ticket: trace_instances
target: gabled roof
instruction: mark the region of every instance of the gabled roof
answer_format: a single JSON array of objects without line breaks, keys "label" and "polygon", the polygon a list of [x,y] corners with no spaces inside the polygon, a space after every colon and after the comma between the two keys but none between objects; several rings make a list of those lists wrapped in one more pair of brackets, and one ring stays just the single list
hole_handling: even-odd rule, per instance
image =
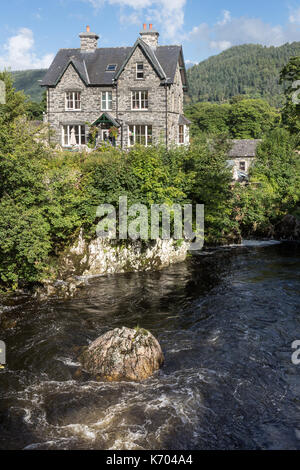
[{"label": "gabled roof", "polygon": [[[181,46],[159,46],[154,50],[139,38],[133,47],[102,48],[96,49],[94,53],[89,52],[85,52],[80,49],[61,49],[57,54],[53,62],[47,72],[40,86],[47,86],[52,87],[56,86],[70,64],[72,64],[83,81],[86,86],[111,86],[117,78],[137,47],[141,48],[161,79],[170,84],[174,82],[175,75],[178,62],[182,63],[183,59],[182,50]],[[111,72],[106,71],[108,64],[117,64],[116,70]],[[187,85],[185,71],[183,74],[184,86]],[[185,70],[183,62],[183,69]]]},{"label": "gabled roof", "polygon": [[165,73],[155,54],[154,50],[149,46],[140,38],[138,38],[132,49],[130,51],[124,62],[118,71],[115,76],[115,80],[118,80],[119,77],[126,66],[128,62],[137,48],[139,46],[152,65],[154,69],[158,75],[160,79],[165,79],[167,78]]},{"label": "gabled roof", "polygon": [[231,149],[228,154],[229,157],[234,157],[232,158],[241,157],[255,157],[258,144],[262,141],[259,139],[254,140],[246,139],[235,139],[230,142],[233,144]]},{"label": "gabled roof", "polygon": [[105,112],[101,114],[101,116],[91,125],[95,126],[99,125],[101,123],[110,123],[114,126],[116,127],[120,127],[120,124],[110,113],[106,112]]}]

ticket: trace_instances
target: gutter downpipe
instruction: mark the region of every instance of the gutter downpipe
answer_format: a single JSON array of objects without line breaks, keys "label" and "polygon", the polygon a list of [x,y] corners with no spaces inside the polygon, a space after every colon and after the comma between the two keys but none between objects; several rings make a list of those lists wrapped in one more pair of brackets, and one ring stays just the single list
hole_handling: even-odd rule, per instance
[{"label": "gutter downpipe", "polygon": [[166,94],[165,92],[166,100],[166,148],[168,151],[168,85],[166,81],[165,84],[165,88]]}]

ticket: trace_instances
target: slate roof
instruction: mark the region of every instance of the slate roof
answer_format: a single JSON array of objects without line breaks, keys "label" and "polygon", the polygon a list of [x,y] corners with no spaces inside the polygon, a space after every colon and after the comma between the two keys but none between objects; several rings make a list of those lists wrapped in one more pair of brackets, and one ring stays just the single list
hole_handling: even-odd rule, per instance
[{"label": "slate roof", "polygon": [[179,125],[187,125],[187,126],[191,125],[191,121],[187,119],[184,115],[180,115],[179,118]]},{"label": "slate roof", "polygon": [[[161,79],[166,79],[168,83],[173,83],[178,62],[181,56],[183,62],[182,50],[181,46],[158,46],[155,51],[139,38],[133,47],[99,48],[94,52],[86,52],[79,49],[61,49],[57,54],[53,62],[47,72],[40,86],[56,86],[63,74],[71,62],[86,85],[97,86],[101,86],[112,85],[114,81],[119,75],[123,67],[127,62],[137,46],[140,46],[151,62]],[[109,64],[117,64],[116,70],[112,72],[105,71]],[[186,81],[186,74],[184,68],[184,77]],[[185,87],[188,84],[184,83]]]},{"label": "slate roof", "polygon": [[228,154],[229,157],[237,158],[238,157],[255,157],[256,155],[256,151],[258,144],[262,141],[259,139],[253,140],[247,139],[237,140],[239,139],[235,139],[231,141],[233,145],[231,149]]}]

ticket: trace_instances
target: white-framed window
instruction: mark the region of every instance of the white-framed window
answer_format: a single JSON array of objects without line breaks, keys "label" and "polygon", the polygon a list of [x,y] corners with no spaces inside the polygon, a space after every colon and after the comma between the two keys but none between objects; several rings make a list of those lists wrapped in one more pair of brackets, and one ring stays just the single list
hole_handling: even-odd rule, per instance
[{"label": "white-framed window", "polygon": [[62,145],[68,147],[72,145],[72,141],[71,138],[73,133],[73,129],[74,129],[76,142],[77,145],[82,145],[86,144],[86,138],[85,125],[64,125],[66,126],[62,126]]},{"label": "white-framed window", "polygon": [[81,93],[79,92],[73,92],[69,91],[71,92],[66,92],[65,101],[65,109],[68,111],[80,111],[81,109]]},{"label": "white-framed window", "polygon": [[148,97],[148,91],[132,91],[132,110],[147,110],[149,106]]},{"label": "white-framed window", "polygon": [[241,171],[245,171],[246,169],[246,162],[244,161],[240,161],[239,164],[239,168]]},{"label": "white-framed window", "polygon": [[153,140],[152,139],[152,125],[133,125],[129,126],[129,146],[133,146],[133,145],[137,144],[146,145],[144,146],[152,145]]},{"label": "white-framed window", "polygon": [[179,125],[179,137],[178,141],[180,145],[185,144],[185,126],[183,125]]},{"label": "white-framed window", "polygon": [[140,62],[136,64],[136,79],[144,79],[144,64],[141,62]]},{"label": "white-framed window", "polygon": [[112,92],[110,91],[105,91],[107,92],[102,92],[101,97],[101,110],[104,111],[111,111],[112,109]]}]

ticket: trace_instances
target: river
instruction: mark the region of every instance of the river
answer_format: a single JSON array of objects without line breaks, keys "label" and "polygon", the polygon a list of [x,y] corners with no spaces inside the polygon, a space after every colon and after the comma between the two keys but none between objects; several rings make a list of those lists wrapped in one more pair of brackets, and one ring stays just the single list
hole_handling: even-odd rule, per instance
[{"label": "river", "polygon": [[[75,298],[67,300],[55,299],[42,303],[21,295],[8,305],[0,307],[7,326],[0,331],[0,339],[7,343],[7,366],[0,374],[0,449],[156,449],[300,449],[300,366],[292,363],[292,342],[300,339],[300,244],[244,242],[244,246],[219,248],[194,255],[186,261],[158,272],[134,273],[92,279],[78,293]],[[134,327],[138,325],[149,330],[159,339],[165,354],[166,364],[154,377],[142,383],[113,383],[97,382],[81,371],[77,358],[79,349],[110,329],[123,326]]]}]

